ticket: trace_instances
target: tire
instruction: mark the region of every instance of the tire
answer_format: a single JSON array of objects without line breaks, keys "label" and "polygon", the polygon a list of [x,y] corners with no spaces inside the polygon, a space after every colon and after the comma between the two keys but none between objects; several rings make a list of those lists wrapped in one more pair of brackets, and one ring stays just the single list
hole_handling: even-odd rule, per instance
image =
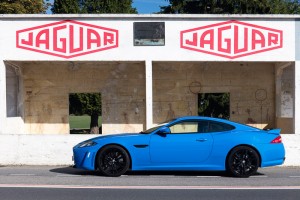
[{"label": "tire", "polygon": [[117,145],[108,145],[101,149],[97,156],[97,159],[98,169],[103,175],[111,177],[117,177],[123,175],[129,169],[130,163],[130,159],[128,154],[126,150],[123,148]]},{"label": "tire", "polygon": [[238,146],[240,147],[236,147],[229,153],[227,161],[227,170],[232,176],[237,177],[246,178],[256,173],[258,169],[260,161],[259,155],[258,154],[253,148],[246,146]]}]

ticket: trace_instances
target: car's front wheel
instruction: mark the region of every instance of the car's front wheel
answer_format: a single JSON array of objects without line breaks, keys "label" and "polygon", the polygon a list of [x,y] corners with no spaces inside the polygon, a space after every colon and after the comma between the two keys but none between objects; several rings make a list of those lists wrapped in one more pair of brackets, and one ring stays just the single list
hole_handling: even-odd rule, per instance
[{"label": "car's front wheel", "polygon": [[98,170],[103,174],[107,176],[113,177],[117,177],[122,175],[123,174],[129,169],[130,163],[130,158],[128,154],[125,149],[117,145],[109,145],[104,147],[103,147],[98,154],[97,157]]},{"label": "car's front wheel", "polygon": [[246,146],[240,146],[236,147],[229,153],[227,161],[227,169],[230,174],[236,177],[248,177],[256,173],[259,166],[260,159],[258,154],[253,148]]}]

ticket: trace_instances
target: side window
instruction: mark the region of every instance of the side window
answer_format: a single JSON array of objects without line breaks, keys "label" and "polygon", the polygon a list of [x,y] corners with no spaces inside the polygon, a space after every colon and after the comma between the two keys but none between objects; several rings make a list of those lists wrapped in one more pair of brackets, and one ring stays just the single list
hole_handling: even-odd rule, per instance
[{"label": "side window", "polygon": [[209,131],[209,121],[201,120],[200,122],[199,120],[198,132],[201,133],[208,133]]},{"label": "side window", "polygon": [[198,131],[198,122],[182,122],[177,124],[176,124],[170,127],[171,132],[172,134],[187,133],[197,133]]},{"label": "side window", "polygon": [[229,131],[235,129],[235,127],[228,124],[223,123],[219,122],[215,122],[211,121],[209,123],[209,132],[220,132]]},{"label": "side window", "polygon": [[235,127],[231,125],[219,122],[212,121],[206,120],[199,120],[201,121],[189,122],[183,122],[173,125],[169,127],[171,132],[171,134],[193,133],[203,133],[222,132],[229,131],[235,129]]}]

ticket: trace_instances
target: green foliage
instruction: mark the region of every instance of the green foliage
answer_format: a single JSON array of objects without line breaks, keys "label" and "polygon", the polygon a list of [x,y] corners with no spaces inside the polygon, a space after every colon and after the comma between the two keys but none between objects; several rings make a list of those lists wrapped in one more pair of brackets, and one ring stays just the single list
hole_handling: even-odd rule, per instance
[{"label": "green foliage", "polygon": [[36,14],[45,13],[49,5],[48,3],[44,3],[44,1],[42,0],[0,0],[0,14]]},{"label": "green foliage", "polygon": [[101,94],[99,93],[73,93],[75,94],[70,94],[69,99],[69,113],[78,116],[85,115],[90,115],[90,116],[94,113],[101,115],[102,112],[101,107]]},{"label": "green foliage", "polygon": [[191,14],[300,14],[300,2],[296,0],[169,0],[170,4],[169,6],[161,7],[161,13],[168,14],[166,13]]},{"label": "green foliage", "polygon": [[80,13],[80,8],[78,2],[78,0],[55,0],[53,6],[51,10],[53,14],[57,14],[61,13],[66,14],[76,13]]},{"label": "green foliage", "polygon": [[93,13],[97,14],[106,13],[137,13],[136,9],[131,7],[132,3],[132,0],[121,0],[123,1],[117,0],[82,0],[82,8],[81,12],[84,13]]},{"label": "green foliage", "polygon": [[136,9],[132,7],[132,0],[79,0],[55,0],[52,9],[51,9],[53,13],[57,14],[84,13],[94,14],[111,13],[137,13]]}]

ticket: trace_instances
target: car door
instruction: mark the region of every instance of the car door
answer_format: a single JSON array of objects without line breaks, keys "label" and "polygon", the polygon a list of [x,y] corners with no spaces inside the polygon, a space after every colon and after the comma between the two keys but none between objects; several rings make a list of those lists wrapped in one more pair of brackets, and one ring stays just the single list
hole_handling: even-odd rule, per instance
[{"label": "car door", "polygon": [[178,163],[176,164],[185,163],[200,163],[208,159],[209,155],[210,155],[213,143],[213,139],[210,133],[206,133],[200,130],[199,123],[198,121],[185,121],[176,124],[169,127],[170,129],[170,134],[164,134],[166,135],[158,134],[152,134],[150,141],[150,155],[152,163]]}]

